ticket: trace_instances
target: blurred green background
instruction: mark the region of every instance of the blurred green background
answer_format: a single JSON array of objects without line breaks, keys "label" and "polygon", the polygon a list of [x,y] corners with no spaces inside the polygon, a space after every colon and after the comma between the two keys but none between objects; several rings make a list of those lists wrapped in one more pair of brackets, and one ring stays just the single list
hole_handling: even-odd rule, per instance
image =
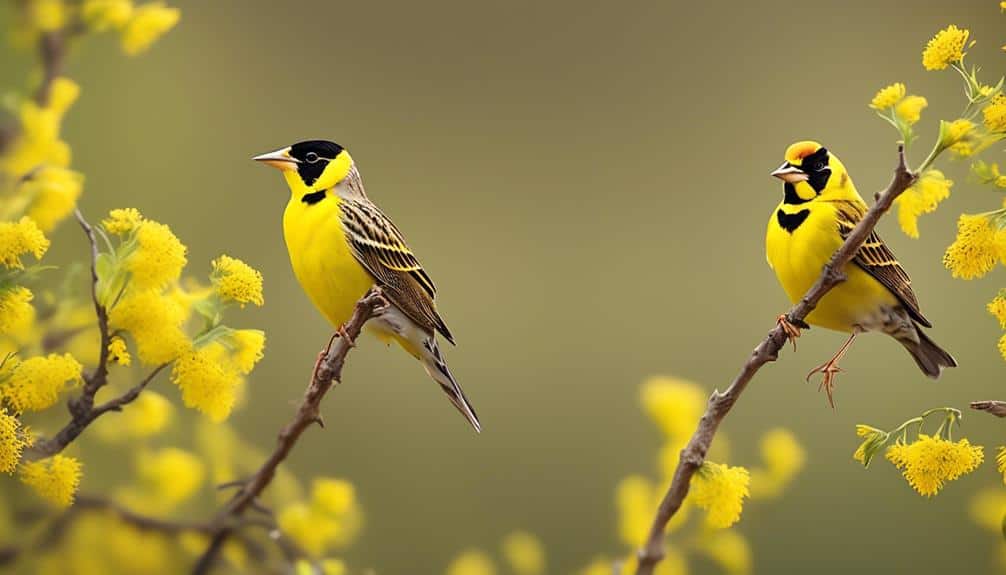
[{"label": "blurred green background", "polygon": [[[368,340],[350,358],[344,381],[324,402],[325,430],[310,429],[289,461],[297,476],[336,475],[355,481],[366,515],[365,533],[346,558],[386,573],[437,573],[464,547],[496,548],[502,535],[517,527],[537,533],[547,545],[551,573],[571,572],[597,553],[617,551],[613,486],[626,473],[653,473],[659,434],[638,408],[638,385],[647,375],[668,373],[723,388],[787,303],[764,259],[764,223],[781,196],[781,184],[768,176],[792,140],[817,138],[844,160],[865,198],[887,184],[895,159],[895,132],[866,107],[875,90],[896,80],[928,98],[915,163],[935,134],[937,118],[955,118],[963,101],[955,74],[924,72],[919,54],[929,36],[951,22],[969,28],[978,43],[969,59],[994,73],[1002,68],[1003,19],[992,1],[790,3],[529,2],[294,2],[178,0],[182,22],[142,58],[124,58],[111,36],[87,40],[71,55],[66,72],[82,85],[82,97],[66,119],[65,135],[87,180],[81,207],[94,221],[112,207],[131,206],[169,225],[190,248],[190,272],[205,276],[212,258],[225,251],[263,270],[267,306],[240,314],[238,324],[267,330],[267,354],[250,381],[247,406],[232,419],[252,443],[268,449],[301,395],[317,352],[331,332],[293,279],[282,238],[281,214],[289,193],[278,174],[249,161],[250,156],[308,138],[332,139],[352,150],[371,197],[396,220],[440,288],[439,307],[460,342],[448,358],[483,420],[485,432],[476,437],[411,357]],[[912,276],[933,334],[962,364],[935,384],[922,376],[897,342],[878,336],[861,338],[843,365],[835,412],[803,375],[838,347],[844,336],[815,329],[761,372],[726,423],[736,464],[755,463],[757,435],[775,425],[794,428],[809,452],[808,467],[783,499],[746,510],[740,528],[752,541],[757,573],[992,572],[999,542],[968,520],[967,502],[980,487],[1001,482],[990,463],[929,501],[913,492],[887,463],[865,471],[851,459],[856,422],[891,427],[927,408],[1006,396],[996,341],[1001,332],[983,307],[1001,286],[1002,270],[979,282],[954,281],[939,261],[960,212],[994,210],[1000,199],[966,181],[966,163],[942,165],[957,183],[949,201],[921,223],[922,239],[908,240],[889,217],[881,231]],[[965,414],[964,432],[991,456],[1006,427],[989,416]],[[6,50],[0,56],[1,85],[19,90],[30,72],[31,55]],[[65,223],[54,236],[53,262],[82,258],[86,247],[74,225]],[[102,470],[90,463],[84,488],[101,487]],[[173,398],[175,391],[163,379],[154,385]]]}]

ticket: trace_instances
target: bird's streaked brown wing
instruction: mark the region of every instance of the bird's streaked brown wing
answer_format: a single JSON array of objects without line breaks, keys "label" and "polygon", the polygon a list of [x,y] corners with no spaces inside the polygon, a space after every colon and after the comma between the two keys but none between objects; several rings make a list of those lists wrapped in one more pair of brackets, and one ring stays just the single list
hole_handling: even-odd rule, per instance
[{"label": "bird's streaked brown wing", "polygon": [[342,224],[355,257],[375,278],[387,297],[415,322],[431,331],[438,331],[450,342],[454,344],[453,336],[436,310],[434,302],[436,287],[415,256],[407,246],[401,232],[381,210],[367,200],[343,199],[340,204]]},{"label": "bird's streaked brown wing", "polygon": [[[891,251],[874,230],[859,249],[854,257],[853,262],[873,277],[895,295],[914,320],[926,327],[932,327],[931,323],[923,316],[917,299],[911,287],[911,279]],[[843,239],[849,235],[865,214],[866,206],[859,203],[842,201],[834,203],[838,210],[838,219],[839,231]]]}]

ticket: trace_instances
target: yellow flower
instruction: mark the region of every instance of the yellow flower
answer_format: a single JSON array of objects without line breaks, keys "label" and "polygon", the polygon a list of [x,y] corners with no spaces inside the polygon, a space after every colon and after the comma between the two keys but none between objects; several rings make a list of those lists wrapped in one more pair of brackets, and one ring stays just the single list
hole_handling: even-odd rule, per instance
[{"label": "yellow flower", "polygon": [[165,6],[164,2],[156,1],[144,4],[136,8],[123,30],[121,39],[124,52],[130,55],[134,55],[146,50],[158,39],[175,26],[180,18],[180,13],[178,9]]},{"label": "yellow flower", "polygon": [[989,132],[1006,132],[1006,94],[997,93],[990,104],[984,108],[983,115],[984,125]]},{"label": "yellow flower", "polygon": [[930,169],[925,172],[916,182],[913,186],[896,198],[895,202],[898,207],[898,220],[901,228],[906,235],[913,238],[919,238],[918,219],[921,215],[934,212],[940,203],[949,197],[951,188],[954,182],[946,178],[940,170]]},{"label": "yellow flower", "polygon": [[312,481],[312,504],[317,510],[330,515],[344,515],[352,512],[356,505],[355,487],[349,481],[333,478],[319,478]]},{"label": "yellow flower", "polygon": [[228,417],[236,400],[237,387],[242,383],[241,375],[231,367],[226,359],[226,350],[216,341],[197,349],[190,349],[178,357],[173,366],[171,377],[173,382],[181,388],[183,403],[188,407],[193,408],[207,415],[212,421],[219,422]]},{"label": "yellow flower", "polygon": [[749,495],[750,474],[746,468],[734,467],[706,461],[693,477],[691,488],[692,500],[699,507],[707,511],[706,521],[711,527],[726,528],[739,521],[743,506],[743,499]]},{"label": "yellow flower", "polygon": [[935,495],[946,483],[972,471],[983,462],[983,450],[981,446],[972,446],[966,438],[955,443],[939,437],[920,434],[917,440],[910,444],[899,442],[888,448],[886,456],[902,473],[913,489],[922,495],[929,496]]},{"label": "yellow flower", "polygon": [[104,229],[109,233],[117,235],[125,235],[135,230],[141,223],[144,219],[140,212],[134,208],[122,208],[110,210],[108,217],[101,222]]},{"label": "yellow flower", "polygon": [[33,298],[32,292],[26,288],[16,285],[6,289],[0,288],[0,335],[20,333],[28,329],[35,317],[34,307],[30,303]]},{"label": "yellow flower", "polygon": [[928,43],[922,54],[922,63],[926,70],[943,70],[953,63],[960,62],[964,57],[970,30],[960,29],[953,24],[938,32]]},{"label": "yellow flower", "polygon": [[82,464],[77,460],[68,456],[58,454],[47,459],[25,463],[20,468],[20,481],[32,488],[38,495],[51,504],[58,507],[67,507],[72,503],[80,481]]},{"label": "yellow flower", "polygon": [[655,487],[649,479],[638,475],[631,475],[621,480],[616,487],[616,505],[618,509],[619,521],[618,525],[619,535],[623,543],[634,548],[641,546],[646,540],[656,507],[657,495]]},{"label": "yellow flower", "polygon": [[59,223],[71,214],[82,191],[84,177],[79,172],[56,166],[43,166],[30,173],[20,186],[19,192],[31,199],[26,212],[27,216],[34,220],[42,231],[49,232]]},{"label": "yellow flower", "polygon": [[997,346],[1000,353],[1003,358],[1006,359],[1006,333],[999,340]]},{"label": "yellow flower", "polygon": [[511,533],[504,538],[502,545],[503,554],[515,575],[543,575],[546,569],[545,550],[538,538],[527,532],[517,531]]},{"label": "yellow flower", "polygon": [[898,117],[908,125],[912,125],[918,122],[921,116],[921,112],[928,104],[926,98],[915,95],[911,95],[906,98],[896,105],[895,112]]},{"label": "yellow flower", "polygon": [[143,363],[149,365],[157,365],[168,362],[177,357],[190,344],[182,329],[182,325],[186,318],[182,309],[177,303],[153,290],[146,290],[130,294],[112,308],[109,314],[109,323],[112,328],[128,331],[135,341],[137,354]]},{"label": "yellow flower", "polygon": [[17,222],[0,222],[0,263],[10,269],[25,269],[19,257],[30,252],[36,259],[40,259],[48,249],[50,243],[34,220],[25,215]]},{"label": "yellow flower", "polygon": [[950,270],[954,278],[975,279],[983,276],[994,268],[997,262],[1006,256],[1006,232],[995,227],[989,217],[982,215],[962,214],[958,221],[958,232],[955,240],[947,249],[943,257],[944,266]]},{"label": "yellow flower", "polygon": [[987,304],[987,311],[998,320],[1002,328],[1006,329],[1006,293],[1002,292],[996,295],[992,301]]},{"label": "yellow flower", "polygon": [[759,443],[762,458],[765,464],[765,470],[752,474],[753,480],[751,486],[752,496],[759,497],[775,497],[779,495],[805,465],[806,453],[793,433],[783,428],[776,428],[766,433],[761,439]]},{"label": "yellow flower", "polygon": [[108,346],[109,360],[113,363],[125,366],[129,366],[131,362],[131,357],[128,351],[125,341],[120,337],[113,337]]},{"label": "yellow flower", "polygon": [[16,416],[7,413],[5,409],[0,408],[0,473],[12,473],[20,460],[23,449],[27,444],[25,431],[22,427],[20,420]]},{"label": "yellow flower", "polygon": [[704,533],[698,541],[698,550],[722,568],[728,575],[746,575],[752,571],[753,560],[750,545],[743,535],[733,530],[717,530]]},{"label": "yellow flower", "polygon": [[241,260],[226,255],[222,255],[212,262],[211,280],[215,290],[224,301],[234,301],[242,305],[246,303],[253,303],[258,306],[263,305],[264,301],[262,293],[262,274]]},{"label": "yellow flower", "polygon": [[32,357],[15,365],[6,380],[0,383],[0,396],[15,412],[20,413],[27,410],[40,411],[52,406],[58,401],[60,393],[67,388],[67,383],[76,384],[81,380],[82,366],[69,353],[61,355],[53,354],[46,356]]},{"label": "yellow flower", "polygon": [[1003,476],[1004,483],[1006,483],[1006,447],[999,447],[997,453],[996,459],[997,469]]},{"label": "yellow flower", "polygon": [[82,17],[86,24],[95,31],[102,31],[112,28],[122,28],[129,20],[133,11],[132,0],[85,0],[82,9]]},{"label": "yellow flower", "polygon": [[948,149],[957,156],[964,157],[971,155],[975,150],[978,143],[979,137],[974,123],[966,119],[958,119],[951,122],[941,121],[940,125],[939,142],[940,149]]},{"label": "yellow flower", "polygon": [[882,111],[892,107],[899,103],[905,96],[906,92],[906,88],[904,84],[899,82],[890,85],[878,91],[870,103],[870,107],[876,110]]},{"label": "yellow flower", "polygon": [[170,507],[188,499],[201,487],[205,472],[204,465],[196,456],[184,450],[172,447],[168,447],[155,451],[141,451],[136,462],[138,476],[151,491],[155,498]]},{"label": "yellow flower", "polygon": [[66,11],[62,0],[33,0],[27,4],[29,18],[32,26],[37,29],[44,32],[55,31],[60,29],[65,25],[66,17]]},{"label": "yellow flower", "polygon": [[452,560],[446,571],[447,575],[496,575],[496,569],[494,564],[487,554],[477,549],[469,549],[460,554]]},{"label": "yellow flower", "polygon": [[240,373],[247,374],[251,372],[255,365],[263,356],[263,351],[265,343],[265,335],[263,331],[252,329],[242,329],[231,331],[229,341],[234,345],[231,359],[234,365]]},{"label": "yellow flower", "polygon": [[682,379],[671,377],[650,377],[642,384],[640,392],[641,402],[644,410],[669,438],[687,438],[695,429],[705,407],[706,399],[704,391],[695,383]]},{"label": "yellow flower", "polygon": [[347,575],[348,568],[343,560],[328,558],[321,561],[322,575]]},{"label": "yellow flower", "polygon": [[145,438],[150,437],[164,430],[172,420],[174,408],[170,401],[162,395],[148,389],[143,391],[121,414],[114,418],[103,418],[95,423],[100,436],[104,439],[110,441],[117,441],[128,438]]},{"label": "yellow flower", "polygon": [[167,225],[149,220],[145,220],[137,226],[135,238],[138,246],[125,260],[124,266],[131,274],[131,280],[139,289],[161,288],[178,279],[186,262],[186,248],[171,231]]},{"label": "yellow flower", "polygon": [[996,533],[1001,533],[1004,516],[1006,516],[1006,493],[1002,489],[990,488],[983,488],[972,498],[969,509],[972,520],[980,526]]}]

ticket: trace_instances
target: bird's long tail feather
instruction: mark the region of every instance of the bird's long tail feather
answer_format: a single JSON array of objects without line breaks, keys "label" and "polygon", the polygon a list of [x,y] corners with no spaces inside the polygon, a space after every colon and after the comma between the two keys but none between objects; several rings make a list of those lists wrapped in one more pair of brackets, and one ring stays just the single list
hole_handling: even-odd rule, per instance
[{"label": "bird's long tail feather", "polygon": [[450,371],[437,345],[435,340],[432,336],[423,342],[425,352],[420,359],[430,377],[438,383],[456,408],[470,423],[476,432],[481,432],[481,424],[473,407],[465,395],[462,389]]},{"label": "bird's long tail feather", "polygon": [[957,367],[957,361],[947,352],[941,348],[926,335],[920,327],[916,326],[916,331],[918,335],[918,342],[906,337],[898,340],[907,349],[922,371],[929,377],[934,379],[938,378],[945,367]]}]

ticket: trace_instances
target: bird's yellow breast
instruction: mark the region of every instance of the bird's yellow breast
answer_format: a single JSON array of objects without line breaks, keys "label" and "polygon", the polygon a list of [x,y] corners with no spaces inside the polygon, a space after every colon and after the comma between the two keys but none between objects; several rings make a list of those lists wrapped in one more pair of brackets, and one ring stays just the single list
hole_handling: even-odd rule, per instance
[{"label": "bird's yellow breast", "polygon": [[295,195],[290,199],[285,210],[283,222],[285,240],[295,276],[313,303],[333,325],[338,326],[349,320],[356,302],[374,285],[374,279],[356,259],[346,238],[340,218],[339,197],[329,190],[325,198],[311,206]]},{"label": "bird's yellow breast", "polygon": [[[796,303],[816,282],[824,266],[843,242],[837,222],[837,209],[828,202],[815,201],[797,205],[780,204],[769,219],[766,240],[767,259],[792,303]],[[898,300],[885,287],[855,264],[849,263],[845,269],[848,279],[826,294],[817,307],[806,319],[808,323],[840,331],[851,331],[855,325],[869,325],[883,308],[898,305]],[[802,220],[791,232],[780,223],[779,211],[783,212],[785,221],[792,227],[806,210]]]}]

